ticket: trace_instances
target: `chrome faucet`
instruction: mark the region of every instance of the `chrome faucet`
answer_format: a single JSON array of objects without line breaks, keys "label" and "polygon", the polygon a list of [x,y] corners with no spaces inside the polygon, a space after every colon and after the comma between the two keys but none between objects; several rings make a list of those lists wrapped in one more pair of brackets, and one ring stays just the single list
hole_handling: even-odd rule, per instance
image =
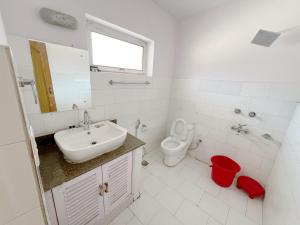
[{"label": "chrome faucet", "polygon": [[247,134],[250,132],[248,131],[250,130],[243,128],[247,126],[247,124],[239,124],[236,126],[232,126],[231,129],[237,131],[237,135],[242,134]]},{"label": "chrome faucet", "polygon": [[88,130],[91,128],[89,127],[91,123],[89,115],[87,110],[85,110],[84,113],[84,119],[82,123],[83,128],[84,130]]}]

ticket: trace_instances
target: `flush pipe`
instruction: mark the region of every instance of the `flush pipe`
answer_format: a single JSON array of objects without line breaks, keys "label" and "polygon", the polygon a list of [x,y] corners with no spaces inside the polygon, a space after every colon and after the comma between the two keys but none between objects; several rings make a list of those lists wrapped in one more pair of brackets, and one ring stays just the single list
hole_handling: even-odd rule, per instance
[{"label": "flush pipe", "polygon": [[[193,151],[197,150],[201,143],[202,143],[202,139],[198,139],[196,142],[195,141],[193,145],[195,145],[190,147],[189,146],[188,151]],[[209,166],[210,166],[210,163],[207,162],[198,158],[194,155],[190,155],[191,157],[200,162]]]},{"label": "flush pipe", "polygon": [[[135,124],[135,136],[138,137],[138,131],[140,127],[141,123],[141,121],[142,120],[138,119]],[[143,149],[142,158],[143,156],[142,164],[143,166],[147,166],[149,163],[148,161],[144,160],[145,151],[145,147],[143,145]]]},{"label": "flush pipe", "polygon": [[191,147],[190,146],[188,150],[191,150],[192,151],[197,149],[200,145],[202,141],[201,139],[198,139],[196,143],[192,145],[195,145]]}]

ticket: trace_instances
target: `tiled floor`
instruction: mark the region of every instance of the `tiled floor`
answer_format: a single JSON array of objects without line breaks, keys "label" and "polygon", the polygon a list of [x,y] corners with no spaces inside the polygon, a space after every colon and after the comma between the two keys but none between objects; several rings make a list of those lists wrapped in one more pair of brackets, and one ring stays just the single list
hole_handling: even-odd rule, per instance
[{"label": "tiled floor", "polygon": [[136,201],[111,223],[111,225],[262,225],[262,201],[249,199],[246,194],[235,188],[234,184],[231,188],[224,189],[214,184],[210,177],[210,167],[190,157],[186,157],[180,164],[175,167],[166,167],[162,162],[162,153],[158,150],[152,152],[144,157],[150,164],[143,169],[143,181],[141,198]]}]

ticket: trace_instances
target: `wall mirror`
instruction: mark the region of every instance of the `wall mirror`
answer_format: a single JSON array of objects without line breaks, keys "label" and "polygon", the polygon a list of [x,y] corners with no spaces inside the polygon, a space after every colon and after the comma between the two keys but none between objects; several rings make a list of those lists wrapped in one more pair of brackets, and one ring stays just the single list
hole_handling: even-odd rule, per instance
[{"label": "wall mirror", "polygon": [[[21,87],[30,86],[34,96],[35,105],[39,105],[40,113],[57,112],[71,110],[75,108],[82,109],[91,107],[91,86],[90,81],[89,58],[88,51],[71,47],[31,40],[26,40],[27,49],[26,53],[31,60],[33,75],[30,79],[23,78],[23,74],[20,74],[19,78]],[[17,55],[25,54],[23,50],[17,47],[21,45],[15,45],[13,51]]]}]

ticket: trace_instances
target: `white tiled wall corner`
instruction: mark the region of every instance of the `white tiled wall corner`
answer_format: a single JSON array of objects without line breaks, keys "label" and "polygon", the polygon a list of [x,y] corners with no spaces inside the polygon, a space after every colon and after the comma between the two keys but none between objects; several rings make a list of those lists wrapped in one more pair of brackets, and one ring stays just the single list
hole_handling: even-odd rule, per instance
[{"label": "white tiled wall corner", "polygon": [[9,62],[9,57],[6,53],[3,47],[1,47],[0,58],[1,77],[0,88],[0,101],[2,105],[1,109],[1,113],[0,122],[3,132],[1,132],[0,141],[0,145],[8,144],[25,140],[24,136],[24,132],[22,116],[20,109],[19,103],[17,99],[17,94],[15,90],[15,82],[12,76],[12,69]]},{"label": "white tiled wall corner", "polygon": [[[195,138],[199,138],[203,141],[198,150],[191,153],[195,156],[203,160],[208,161],[213,154],[225,154],[237,160],[242,166],[242,172],[259,180],[260,182],[265,183],[270,172],[275,158],[278,151],[278,147],[284,136],[296,106],[295,100],[300,99],[300,93],[294,84],[278,83],[278,84],[263,82],[246,82],[222,81],[192,78],[185,79],[181,78],[174,78],[172,86],[170,104],[168,118],[168,129],[174,119],[181,117],[196,124],[196,131]],[[250,135],[238,136],[229,128],[233,125],[237,125],[238,123],[247,124],[250,131]],[[265,133],[270,133],[276,142],[272,142],[265,140],[260,136]],[[237,115],[233,112],[236,107],[242,109],[242,114]],[[251,111],[256,112],[257,117],[251,118],[247,115]]]},{"label": "white tiled wall corner", "polygon": [[287,133],[280,150],[266,187],[266,196],[263,208],[263,225],[275,225],[284,224],[295,225],[300,224],[300,218],[299,214],[300,208],[300,179],[299,175],[300,171],[300,162],[298,158],[300,147],[300,126],[298,122],[300,117],[300,105],[298,105],[293,118],[287,131]]},{"label": "white tiled wall corner", "polygon": [[26,137],[25,132],[25,126],[21,106],[19,100],[13,72],[10,68],[10,60],[7,54],[1,49],[0,58],[1,56],[0,64],[2,81],[0,85],[0,102],[2,106],[1,112],[2,112],[0,121],[1,125],[0,152],[0,200],[0,225],[9,224],[44,224],[41,210],[39,209],[40,205],[38,189],[35,178],[35,174],[32,165],[32,160],[29,154],[28,146],[25,141]]},{"label": "white tiled wall corner", "polygon": [[[164,137],[169,101],[171,81],[171,74],[161,74],[160,69],[152,77],[148,77],[137,75],[116,74],[106,73],[91,73],[92,101],[93,106],[88,111],[93,121],[116,118],[119,121],[120,125],[125,127],[130,133],[134,133],[134,127],[136,119],[140,119],[142,123],[147,125],[147,129],[138,135],[147,142],[148,146],[157,146]],[[71,125],[77,125],[79,121],[83,119],[83,111],[78,112],[72,111],[53,113],[49,113],[41,114],[39,107],[34,101],[31,90],[27,88],[22,89],[27,114],[36,136],[39,136],[55,132],[55,131],[66,128]],[[17,69],[18,75],[23,77],[34,78],[28,42],[25,38],[10,35],[9,40],[14,56]],[[110,80],[139,82],[147,80],[151,82],[150,86],[130,85],[123,85],[111,86],[109,83]]]}]

